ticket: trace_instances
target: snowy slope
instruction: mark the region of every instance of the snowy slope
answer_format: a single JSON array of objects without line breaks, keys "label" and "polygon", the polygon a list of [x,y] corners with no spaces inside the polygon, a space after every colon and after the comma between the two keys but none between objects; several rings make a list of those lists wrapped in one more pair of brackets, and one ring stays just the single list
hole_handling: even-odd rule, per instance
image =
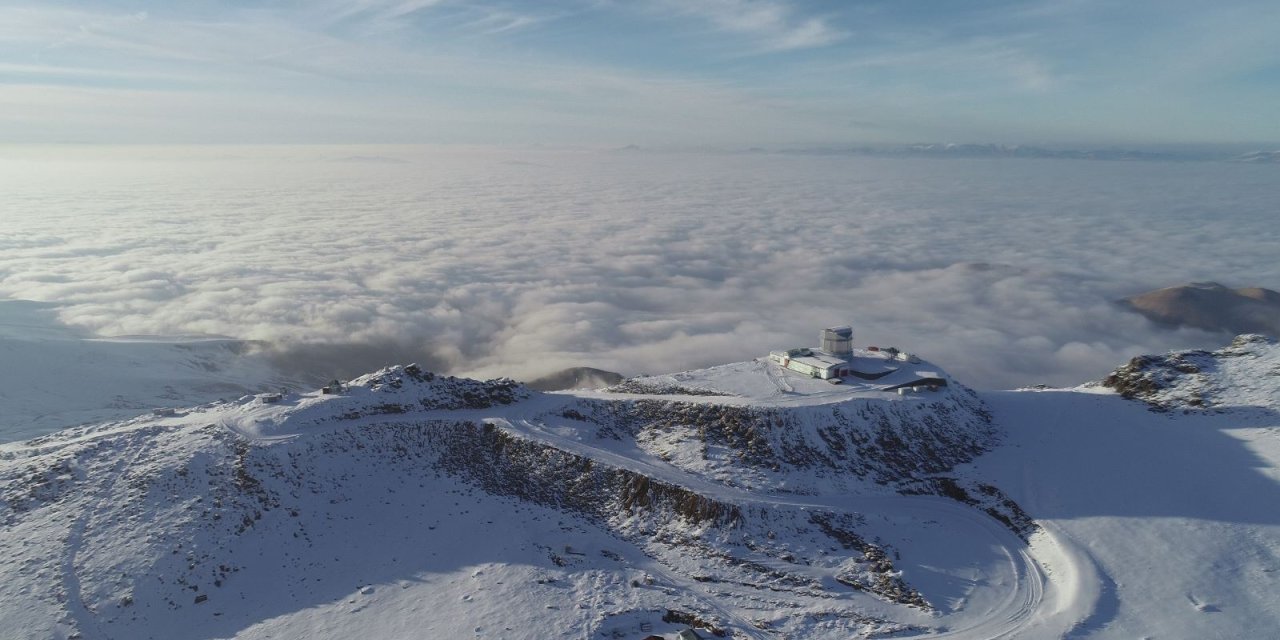
[{"label": "snowy slope", "polygon": [[247,344],[237,340],[194,337],[155,337],[137,336],[111,339],[89,338],[57,324],[54,305],[22,301],[0,301],[0,443],[28,438],[73,425],[132,417],[158,407],[181,407],[268,389],[296,388],[299,383],[276,372],[264,359],[251,355]]},{"label": "snowy slope", "polygon": [[[396,366],[352,381],[341,392],[251,396],[181,412],[70,430],[0,449],[4,547],[15,551],[0,564],[0,628],[29,631],[32,637],[349,637],[356,633],[403,638],[409,630],[519,638],[526,629],[554,629],[579,638],[629,637],[644,627],[672,632],[686,624],[741,637],[823,637],[991,628],[993,611],[1018,620],[1044,598],[1041,572],[1016,532],[978,510],[944,497],[901,495],[885,482],[911,479],[903,458],[875,454],[847,479],[843,447],[866,438],[869,453],[885,446],[942,470],[991,444],[992,433],[977,398],[959,386],[924,399],[899,396],[824,398],[820,404],[786,408],[741,397],[725,406],[714,396],[648,398],[631,394],[538,394],[508,381],[476,382]],[[889,436],[939,428],[938,439],[965,439],[940,423],[911,423],[930,406],[947,407],[974,431],[953,459]],[[733,464],[762,478],[754,491],[731,481],[725,470]],[[699,443],[654,434],[702,428]],[[691,450],[718,449],[703,465],[686,463]],[[802,441],[778,437],[779,431],[813,431]],[[734,431],[735,420],[762,422],[755,430]],[[877,403],[895,407],[859,416]]]},{"label": "snowy slope", "polygon": [[984,398],[1008,436],[1006,444],[957,473],[999,485],[1045,528],[1073,546],[1086,566],[1096,597],[1069,636],[1096,638],[1271,638],[1280,627],[1280,426],[1280,345],[1260,336],[1241,336],[1226,348],[1214,352],[1190,351],[1137,358],[1108,378],[1107,384],[1133,397],[1129,400],[1095,384],[1075,389],[984,393]]},{"label": "snowy slope", "polygon": [[[1156,406],[1100,386],[976,394],[925,361],[902,376],[929,372],[949,382],[936,392],[892,393],[893,380],[830,386],[758,361],[642,379],[607,390],[539,393],[506,380],[473,381],[396,366],[351,381],[336,393],[250,395],[177,412],[76,428],[0,449],[0,629],[6,637],[157,638],[539,637],[638,638],[689,626],[740,638],[950,637],[1266,637],[1280,622],[1276,599],[1280,546],[1277,497],[1280,431],[1273,380],[1280,347],[1249,337],[1220,353],[1164,356],[1179,375],[1159,375],[1161,390],[1188,388],[1208,403],[1174,405],[1188,394],[1168,392]],[[1175,368],[1191,356],[1196,372]]]}]

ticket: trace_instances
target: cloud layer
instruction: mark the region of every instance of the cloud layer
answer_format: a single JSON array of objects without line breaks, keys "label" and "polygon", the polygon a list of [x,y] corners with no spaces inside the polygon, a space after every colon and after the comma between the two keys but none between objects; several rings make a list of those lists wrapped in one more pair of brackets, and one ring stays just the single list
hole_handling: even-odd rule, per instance
[{"label": "cloud layer", "polygon": [[10,148],[0,162],[9,184],[0,245],[0,296],[64,303],[63,321],[106,335],[210,333],[271,342],[285,361],[322,375],[355,373],[394,360],[415,360],[452,373],[532,377],[567,366],[588,365],[632,374],[683,369],[758,356],[771,349],[811,342],[822,325],[853,322],[859,344],[893,344],[935,360],[971,384],[984,387],[1075,383],[1097,377],[1135,353],[1218,342],[1208,333],[1164,330],[1110,303],[1127,294],[1182,281],[1214,279],[1235,285],[1280,286],[1272,206],[1280,197],[1274,166],[997,160],[991,161],[487,150],[408,147],[264,147]]}]

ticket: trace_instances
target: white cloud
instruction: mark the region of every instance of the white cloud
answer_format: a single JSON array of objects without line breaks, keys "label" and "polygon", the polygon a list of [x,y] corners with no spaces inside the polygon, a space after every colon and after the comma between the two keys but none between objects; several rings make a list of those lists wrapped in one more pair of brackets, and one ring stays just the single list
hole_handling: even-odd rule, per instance
[{"label": "white cloud", "polygon": [[[625,144],[636,141],[695,144],[741,140],[746,134],[756,143],[824,139],[828,124],[794,116],[795,107],[728,82],[662,71],[616,68],[599,61],[528,55],[513,56],[497,47],[477,49],[462,36],[522,30],[555,17],[478,5],[456,6],[447,2],[437,9],[453,11],[447,38],[406,34],[354,35],[316,25],[334,19],[322,7],[301,17],[260,11],[216,21],[167,16],[138,21],[129,14],[47,9],[0,9],[0,41],[37,53],[0,67],[18,78],[0,93],[0,134],[10,141],[165,142],[342,142],[355,141],[528,142]],[[409,16],[398,3],[370,2],[350,7],[347,29],[399,29]]]},{"label": "white cloud", "polygon": [[[1273,33],[1280,9],[1255,0],[1220,3],[1116,2],[952,3],[923,10],[905,3],[803,3],[792,0],[592,0],[555,3],[440,0],[323,0],[277,3],[171,3],[142,12],[74,0],[54,3],[20,2],[0,6],[0,68],[11,82],[0,90],[0,103],[19,102],[0,113],[0,138],[12,141],[209,142],[426,142],[763,146],[947,140],[1073,144],[1271,140],[1279,134],[1267,108],[1277,100],[1269,74],[1280,58]],[[83,113],[65,108],[78,92],[103,105]],[[877,127],[849,127],[849,122],[876,122]],[[313,116],[330,104],[337,113]]]},{"label": "white cloud", "polygon": [[64,321],[104,334],[208,333],[271,341],[288,357],[315,370],[356,372],[392,361],[416,360],[457,374],[533,376],[568,365],[591,365],[631,373],[667,371],[749,358],[778,347],[811,341],[821,326],[852,321],[862,343],[894,344],[933,359],[972,384],[994,387],[1043,382],[1066,384],[1098,377],[1134,354],[1219,341],[1201,332],[1163,330],[1109,303],[1126,293],[1187,280],[1219,279],[1238,285],[1280,286],[1270,227],[1277,183],[1258,173],[1272,168],[1208,164],[887,160],[839,157],[665,155],[392,147],[8,147],[0,167],[10,181],[0,253],[0,296],[61,302]]},{"label": "white cloud", "polygon": [[683,15],[693,16],[706,21],[719,30],[751,37],[761,43],[765,49],[775,51],[821,47],[841,41],[848,37],[848,33],[831,25],[827,18],[811,16],[801,16],[791,5],[773,0],[696,0],[682,1],[660,0],[660,6],[664,10]]}]

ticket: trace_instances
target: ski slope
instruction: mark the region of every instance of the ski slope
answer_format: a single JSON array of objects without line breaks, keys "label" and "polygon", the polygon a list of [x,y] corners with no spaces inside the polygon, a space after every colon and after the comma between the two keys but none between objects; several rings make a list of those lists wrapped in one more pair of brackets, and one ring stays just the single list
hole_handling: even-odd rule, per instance
[{"label": "ski slope", "polygon": [[1004,446],[977,460],[969,471],[1002,487],[1048,530],[1069,543],[1081,558],[1074,571],[1092,564],[1098,601],[1072,630],[1071,637],[1124,638],[1268,638],[1280,624],[1280,508],[1280,439],[1280,419],[1274,408],[1240,408],[1226,412],[1154,413],[1140,403],[1085,389],[1054,391],[985,393],[985,397],[1010,438]]}]

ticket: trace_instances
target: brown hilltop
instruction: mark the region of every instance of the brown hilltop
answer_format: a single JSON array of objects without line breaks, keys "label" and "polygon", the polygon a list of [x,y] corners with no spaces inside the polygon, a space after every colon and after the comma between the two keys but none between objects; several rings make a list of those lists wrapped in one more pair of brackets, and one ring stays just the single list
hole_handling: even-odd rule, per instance
[{"label": "brown hilltop", "polygon": [[625,378],[617,373],[590,367],[573,367],[562,370],[531,380],[526,383],[530,388],[542,391],[553,391],[586,388],[590,389],[606,387],[617,384]]},{"label": "brown hilltop", "polygon": [[1202,282],[1169,287],[1133,296],[1122,300],[1122,304],[1156,322],[1232,333],[1258,333],[1280,336],[1280,292],[1258,287],[1232,289],[1215,282]]}]

